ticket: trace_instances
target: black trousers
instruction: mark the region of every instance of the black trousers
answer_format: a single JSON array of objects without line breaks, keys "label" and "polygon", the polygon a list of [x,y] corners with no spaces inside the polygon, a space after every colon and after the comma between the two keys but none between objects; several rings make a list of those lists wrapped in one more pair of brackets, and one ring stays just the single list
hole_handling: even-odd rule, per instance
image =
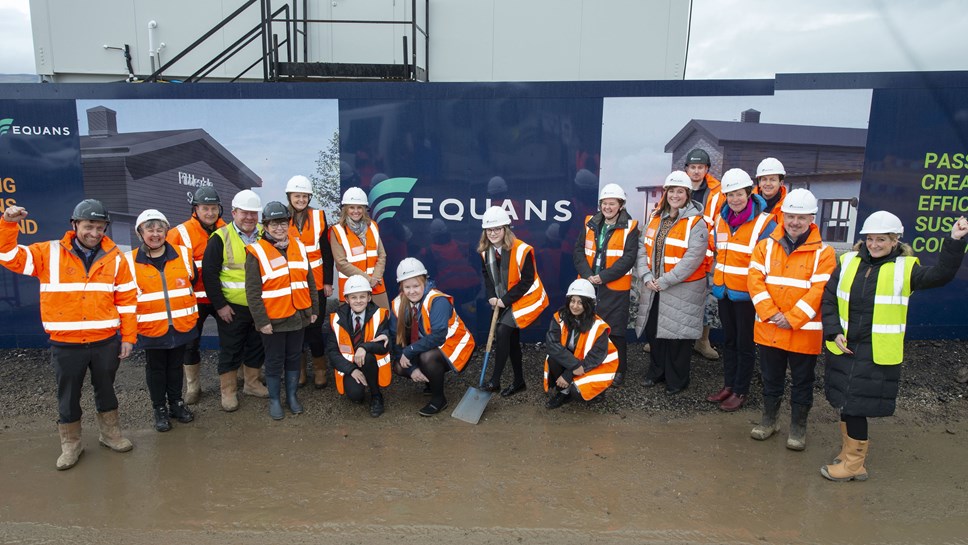
[{"label": "black trousers", "polygon": [[[435,348],[421,354],[411,361],[413,365],[417,366],[428,379],[431,393],[431,403],[439,407],[446,403],[446,399],[444,393],[444,380],[446,372],[450,369],[447,359],[439,348]],[[394,365],[394,372],[399,375],[407,376],[397,361]]]},{"label": "black trousers", "polygon": [[247,367],[258,368],[262,367],[265,355],[263,345],[248,307],[229,303],[235,314],[231,323],[227,323],[219,318],[216,313],[216,321],[218,328],[220,347],[218,370],[219,374],[235,371],[244,363]]},{"label": "black trousers", "polygon": [[376,358],[373,354],[367,353],[364,359],[364,363],[361,369],[367,382],[367,387],[360,384],[347,373],[342,377],[344,394],[350,399],[355,402],[363,402],[365,391],[368,387],[372,396],[378,396],[382,395],[380,390],[378,374],[379,370]]},{"label": "black trousers", "polygon": [[217,316],[216,312],[212,304],[208,303],[197,304],[198,318],[195,328],[198,334],[187,346],[184,355],[184,365],[195,365],[201,362],[200,345],[205,322],[209,316]]},{"label": "black trousers", "polygon": [[145,371],[147,386],[153,407],[162,407],[166,405],[166,399],[168,404],[174,404],[182,399],[183,363],[187,349],[187,344],[169,349],[145,349],[146,362]]},{"label": "black trousers", "polygon": [[661,294],[655,293],[653,299],[645,329],[646,335],[650,343],[650,366],[645,376],[657,382],[665,381],[667,391],[680,390],[687,387],[690,380],[691,356],[695,339],[663,339],[657,337],[657,326],[659,310],[659,300]]},{"label": "black trousers", "polygon": [[[552,392],[561,390],[555,383],[565,370],[565,368],[552,358],[548,358],[548,377],[547,379],[549,392]],[[577,394],[577,389],[572,381],[564,391],[566,391],[570,394]]]},{"label": "black trousers", "polygon": [[265,376],[270,377],[282,377],[283,372],[299,371],[304,338],[304,328],[295,331],[277,332],[268,335],[260,333],[265,355]]},{"label": "black trousers", "polygon": [[723,357],[724,377],[724,385],[731,388],[736,395],[744,395],[748,394],[755,364],[754,337],[753,330],[755,318],[755,307],[751,301],[734,301],[727,298],[719,299],[719,309],[725,340]]},{"label": "black trousers", "polygon": [[626,373],[627,369],[627,341],[624,329],[622,332],[610,334],[609,338],[616,348],[619,361],[618,367],[616,373]]},{"label": "black trousers", "polygon": [[329,327],[329,322],[328,315],[323,312],[315,322],[308,325],[304,330],[304,335],[305,343],[309,345],[310,351],[313,358],[325,356],[325,337],[323,327]]},{"label": "black trousers", "polygon": [[494,369],[491,376],[491,381],[495,384],[500,384],[502,375],[508,359],[510,358],[513,372],[513,384],[520,384],[524,382],[523,374],[522,357],[520,338],[520,329],[500,323],[496,327],[495,336]]},{"label": "black trousers", "polygon": [[771,397],[783,397],[787,366],[790,370],[791,380],[791,402],[797,404],[808,406],[812,406],[815,377],[816,355],[796,353],[772,347],[758,345],[761,375],[763,383],[763,395]]},{"label": "black trousers", "polygon": [[80,420],[82,413],[80,402],[82,387],[88,371],[90,369],[90,381],[94,390],[95,406],[98,413],[116,410],[119,406],[114,387],[115,377],[120,364],[119,354],[120,342],[118,336],[105,341],[91,344],[73,346],[53,345],[51,349],[51,358],[57,384],[59,423],[66,424]]}]

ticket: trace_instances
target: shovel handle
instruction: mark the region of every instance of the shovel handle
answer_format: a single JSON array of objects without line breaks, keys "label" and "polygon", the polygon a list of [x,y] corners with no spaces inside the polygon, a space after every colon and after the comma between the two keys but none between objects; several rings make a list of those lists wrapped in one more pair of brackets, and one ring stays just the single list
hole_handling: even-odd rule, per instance
[{"label": "shovel handle", "polygon": [[493,341],[494,338],[499,315],[500,307],[496,306],[495,305],[492,315],[486,348],[485,352],[490,354],[491,350]]}]

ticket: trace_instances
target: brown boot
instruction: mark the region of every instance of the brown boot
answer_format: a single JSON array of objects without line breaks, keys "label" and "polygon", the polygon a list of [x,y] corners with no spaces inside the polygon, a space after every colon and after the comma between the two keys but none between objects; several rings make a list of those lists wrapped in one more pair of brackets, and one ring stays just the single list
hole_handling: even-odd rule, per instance
[{"label": "brown boot", "polygon": [[851,438],[848,436],[846,440],[844,459],[838,464],[822,466],[821,471],[822,475],[829,480],[834,481],[843,482],[852,480],[865,481],[869,478],[864,465],[868,451],[869,441],[862,441]]},{"label": "brown boot", "polygon": [[238,368],[236,374],[237,381],[237,385],[240,386],[244,385],[244,365]]},{"label": "brown boot", "polygon": [[133,444],[127,439],[122,436],[119,417],[117,410],[114,410],[96,414],[100,431],[99,443],[104,446],[116,452],[127,452],[133,449]]},{"label": "brown boot", "polygon": [[199,378],[200,368],[200,364],[195,364],[191,365],[183,365],[186,386],[185,389],[184,401],[188,404],[195,404],[198,402],[200,395],[200,383]]},{"label": "brown boot", "polygon": [[324,389],[328,384],[328,376],[327,358],[323,356],[313,358],[314,378],[314,385],[316,389]]},{"label": "brown boot", "polygon": [[259,380],[259,368],[253,368],[243,365],[244,378],[244,384],[243,393],[255,397],[264,398],[268,398],[268,390]]},{"label": "brown boot", "polygon": [[833,466],[834,465],[840,464],[843,460],[845,456],[847,448],[847,427],[845,422],[841,421],[840,424],[840,428],[842,440],[842,445],[840,451],[836,456],[832,462]]},{"label": "brown boot", "polygon": [[237,373],[233,370],[219,375],[220,381],[221,404],[224,411],[229,412],[233,412],[237,410],[239,406],[237,395],[237,381],[236,377]]},{"label": "brown boot", "polygon": [[694,344],[694,350],[707,359],[711,360],[715,360],[719,359],[719,354],[711,345],[709,339],[710,327],[704,325],[702,335]]},{"label": "brown boot", "polygon": [[81,443],[81,420],[67,424],[58,424],[58,428],[61,442],[62,452],[58,458],[56,464],[57,470],[66,470],[72,468],[78,461],[80,456],[83,452],[83,447]]},{"label": "brown boot", "polygon": [[304,350],[301,354],[300,371],[298,382],[298,387],[301,388],[306,385],[307,379],[307,356]]}]

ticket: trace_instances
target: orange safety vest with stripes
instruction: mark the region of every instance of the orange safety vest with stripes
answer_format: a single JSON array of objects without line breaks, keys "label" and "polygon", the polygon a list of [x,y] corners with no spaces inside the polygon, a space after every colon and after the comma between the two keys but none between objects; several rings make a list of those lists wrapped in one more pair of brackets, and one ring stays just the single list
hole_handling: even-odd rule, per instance
[{"label": "orange safety vest with stripes", "polygon": [[307,208],[307,220],[300,233],[294,222],[295,218],[290,223],[290,238],[299,239],[305,247],[317,290],[322,292],[324,279],[322,252],[320,245],[320,238],[323,237],[324,243],[329,243],[327,234],[328,228],[326,217],[323,211],[312,208]]},{"label": "orange safety vest with stripes", "polygon": [[[452,369],[458,373],[462,371],[471,356],[476,345],[473,337],[457,313],[452,297],[435,289],[431,289],[426,294],[421,304],[420,309],[422,328],[426,335],[431,334],[430,310],[435,299],[439,297],[444,297],[449,301],[453,309],[448,322],[446,337],[444,343],[439,348],[448,361]],[[399,315],[399,308],[403,296],[397,296],[393,301],[391,306],[395,315]],[[396,327],[402,327],[401,323]]]},{"label": "orange safety vest with stripes", "polygon": [[[202,225],[200,221],[194,215],[190,219],[170,230],[167,236],[167,241],[173,246],[184,246],[191,252],[195,267],[199,273],[194,285],[194,291],[197,302],[202,304],[211,302],[207,296],[201,274],[203,258],[210,234]],[[215,222],[215,229],[225,226],[226,222],[219,218]]]},{"label": "orange safety vest with stripes", "polygon": [[[707,186],[709,190],[706,196],[703,212],[703,218],[711,228],[714,224],[715,218],[719,213],[722,206],[725,202],[725,196],[721,190],[721,184],[720,180],[707,173],[705,178]],[[710,235],[714,234],[711,231]],[[711,240],[714,237],[710,236]]]},{"label": "orange safety vest with stripes", "polygon": [[[339,313],[335,312],[330,316],[330,325],[337,339],[339,352],[347,360],[353,362],[355,351],[352,341],[352,333],[346,329],[340,320]],[[363,325],[363,343],[372,342],[382,323],[388,319],[390,312],[386,309],[377,307],[377,311]],[[382,355],[374,354],[378,368],[378,382],[380,387],[389,387],[392,377],[389,352]],[[334,367],[335,380],[338,393],[344,396],[344,374]],[[353,324],[344,324],[352,330]]]},{"label": "orange safety vest with stripes", "polygon": [[279,250],[263,238],[245,247],[246,251],[256,257],[259,264],[262,284],[262,298],[265,305],[267,315],[270,320],[278,320],[292,316],[299,310],[310,308],[312,304],[308,281],[309,263],[305,248],[299,240],[291,239],[284,256],[279,254]]},{"label": "orange safety vest with stripes", "polygon": [[[510,255],[508,270],[508,291],[521,281],[521,268],[526,257],[529,253],[535,266],[534,281],[524,296],[511,303],[511,311],[516,323],[519,328],[524,328],[537,320],[541,313],[549,304],[548,298],[537,271],[537,265],[532,247],[516,238],[510,250],[503,251],[505,256]],[[487,258],[487,249],[480,254],[486,264]]]},{"label": "orange safety vest with stripes", "polygon": [[181,246],[173,246],[179,257],[165,263],[164,271],[160,271],[153,264],[137,262],[138,248],[123,254],[137,285],[137,320],[138,334],[147,337],[159,337],[165,335],[171,326],[180,332],[186,332],[195,327],[198,317],[196,299],[192,288],[193,274],[192,260],[188,248]]},{"label": "orange safety vest with stripes", "polygon": [[16,273],[37,277],[40,283],[40,310],[43,327],[53,342],[75,344],[92,343],[114,337],[120,329],[122,341],[134,344],[137,340],[136,307],[136,287],[129,268],[122,264],[124,259],[120,250],[110,238],[104,236],[101,241],[101,253],[87,272],[82,261],[73,251],[72,242],[75,236],[74,231],[68,231],[61,240],[35,243],[28,246],[18,245],[19,224],[0,219],[0,264]]},{"label": "orange safety vest with stripes", "polygon": [[[667,234],[664,244],[663,266],[665,274],[672,271],[685,255],[689,246],[689,239],[692,229],[698,221],[706,222],[701,216],[692,216],[678,219]],[[643,237],[646,256],[646,263],[650,271],[656,270],[653,260],[655,237],[661,222],[661,217],[659,213],[654,213]],[[714,255],[712,249],[706,247],[704,262],[688,277],[684,281],[689,282],[705,278],[712,265]]]},{"label": "orange safety vest with stripes", "polygon": [[[836,265],[835,249],[822,242],[817,225],[811,224],[807,240],[788,255],[779,242],[784,235],[783,229],[775,229],[771,236],[757,243],[751,258],[748,279],[749,294],[756,309],[756,320],[754,326],[754,340],[758,344],[801,354],[820,354],[822,345],[823,331],[820,309],[822,296],[827,282]],[[781,312],[793,329],[785,329],[767,320]]]},{"label": "orange safety vest with stripes", "polygon": [[751,255],[760,237],[773,218],[771,213],[762,212],[755,217],[739,226],[735,232],[731,232],[727,222],[721,214],[717,215],[713,231],[715,236],[710,238],[710,245],[715,244],[716,260],[714,268],[713,293],[717,298],[722,298],[725,291],[731,294],[731,299],[737,300],[745,299],[747,295],[740,295],[738,299],[734,298],[732,294],[748,294],[748,272]]},{"label": "orange safety vest with stripes", "polygon": [[[581,375],[573,377],[573,383],[584,400],[588,401],[597,396],[611,385],[619,365],[617,349],[610,339],[607,339],[608,347],[606,355],[602,363]],[[584,361],[598,339],[603,335],[607,338],[610,331],[609,326],[599,317],[595,315],[595,319],[589,330],[580,334],[573,353],[579,360]],[[563,346],[567,346],[569,333],[557,311],[552,318],[559,324],[561,331],[560,341]],[[549,370],[548,357],[546,356],[544,363],[544,390],[548,392],[549,386],[548,378]]]},{"label": "orange safety vest with stripes", "polygon": [[[775,221],[778,225],[782,223],[783,219],[783,213],[781,209],[787,193],[787,188],[781,183],[779,188],[780,196],[778,200],[774,205],[773,209],[769,213],[773,215]],[[758,185],[753,189],[753,193],[763,196]]]},{"label": "orange safety vest with stripes", "polygon": [[[378,251],[380,240],[380,234],[375,222],[370,220],[365,244],[353,231],[338,223],[330,228],[331,236],[335,236],[335,241],[343,248],[347,261],[355,267],[365,272],[369,276],[373,275],[378,259]],[[345,301],[343,290],[344,285],[349,276],[338,270],[338,288],[340,301]],[[386,289],[384,283],[379,283],[371,289],[373,295],[385,293]]]},{"label": "orange safety vest with stripes", "polygon": [[[609,238],[605,252],[605,269],[612,267],[617,260],[624,254],[626,242],[630,232],[637,228],[638,224],[637,220],[629,220],[627,228],[621,229],[615,229],[613,233]],[[584,251],[589,266],[594,270],[594,262],[597,251],[597,233],[588,226],[593,216],[589,215],[585,219],[584,229],[585,233],[585,240]],[[632,273],[633,265],[623,276],[607,284],[606,287],[615,291],[630,290],[632,283]]]}]

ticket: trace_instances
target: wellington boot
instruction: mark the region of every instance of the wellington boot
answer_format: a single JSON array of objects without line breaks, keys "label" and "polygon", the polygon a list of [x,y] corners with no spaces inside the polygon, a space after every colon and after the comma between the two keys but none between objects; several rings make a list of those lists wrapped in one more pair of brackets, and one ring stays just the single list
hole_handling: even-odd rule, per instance
[{"label": "wellington boot", "polygon": [[709,340],[709,336],[710,328],[706,325],[703,329],[702,336],[694,343],[694,350],[707,359],[711,360],[715,360],[719,359],[719,354],[712,346]]},{"label": "wellington boot", "polygon": [[301,355],[300,367],[298,385],[301,389],[306,384],[307,380],[307,356],[304,350]]},{"label": "wellington boot", "polygon": [[268,387],[267,389],[269,397],[269,415],[274,420],[282,420],[284,417],[284,412],[281,403],[280,394],[281,396],[281,377],[267,377],[266,382]]},{"label": "wellington boot", "polygon": [[797,451],[804,451],[806,444],[807,418],[810,408],[810,406],[793,403],[791,406],[791,422],[789,435],[786,444],[786,448]]},{"label": "wellington boot", "polygon": [[833,466],[842,462],[845,456],[847,447],[847,440],[848,436],[847,431],[847,426],[845,422],[841,421],[840,424],[840,428],[842,441],[841,448],[839,452],[835,457],[832,462]]},{"label": "wellington boot", "polygon": [[61,442],[62,454],[57,458],[56,466],[58,470],[66,470],[71,468],[78,462],[79,458],[83,452],[83,447],[81,443],[81,420],[67,424],[57,424]]},{"label": "wellington boot", "polygon": [[868,453],[869,441],[862,441],[847,437],[844,458],[840,463],[832,465],[822,466],[821,471],[822,475],[829,480],[841,482],[853,480],[864,481],[868,479],[868,475],[864,466],[865,461]]},{"label": "wellington boot", "polygon": [[328,365],[327,358],[323,356],[313,358],[314,380],[314,385],[316,389],[323,389],[329,384]]},{"label": "wellington boot", "polygon": [[778,412],[781,402],[781,397],[764,396],[763,401],[764,401],[763,414],[760,424],[754,427],[751,432],[751,438],[758,440],[765,440],[771,437],[777,430],[777,418]]},{"label": "wellington boot", "polygon": [[260,369],[254,368],[242,365],[245,378],[244,382],[243,393],[254,397],[263,398],[268,398],[268,391],[264,385],[259,380]]},{"label": "wellington boot", "polygon": [[221,404],[224,411],[229,412],[233,412],[237,410],[239,406],[237,394],[236,371],[229,371],[220,375],[220,382]]},{"label": "wellington boot", "polygon": [[290,410],[294,415],[303,413],[303,406],[299,403],[297,395],[299,373],[295,371],[285,371],[285,378],[287,401]]},{"label": "wellington boot", "polygon": [[196,364],[192,365],[183,365],[186,386],[185,388],[184,401],[188,404],[196,404],[200,397],[200,380],[199,376],[200,372],[200,364]]},{"label": "wellington boot", "polygon": [[119,415],[117,410],[98,413],[97,418],[100,430],[99,443],[104,446],[116,452],[127,452],[133,449],[133,444],[127,439],[123,437],[121,432]]}]

